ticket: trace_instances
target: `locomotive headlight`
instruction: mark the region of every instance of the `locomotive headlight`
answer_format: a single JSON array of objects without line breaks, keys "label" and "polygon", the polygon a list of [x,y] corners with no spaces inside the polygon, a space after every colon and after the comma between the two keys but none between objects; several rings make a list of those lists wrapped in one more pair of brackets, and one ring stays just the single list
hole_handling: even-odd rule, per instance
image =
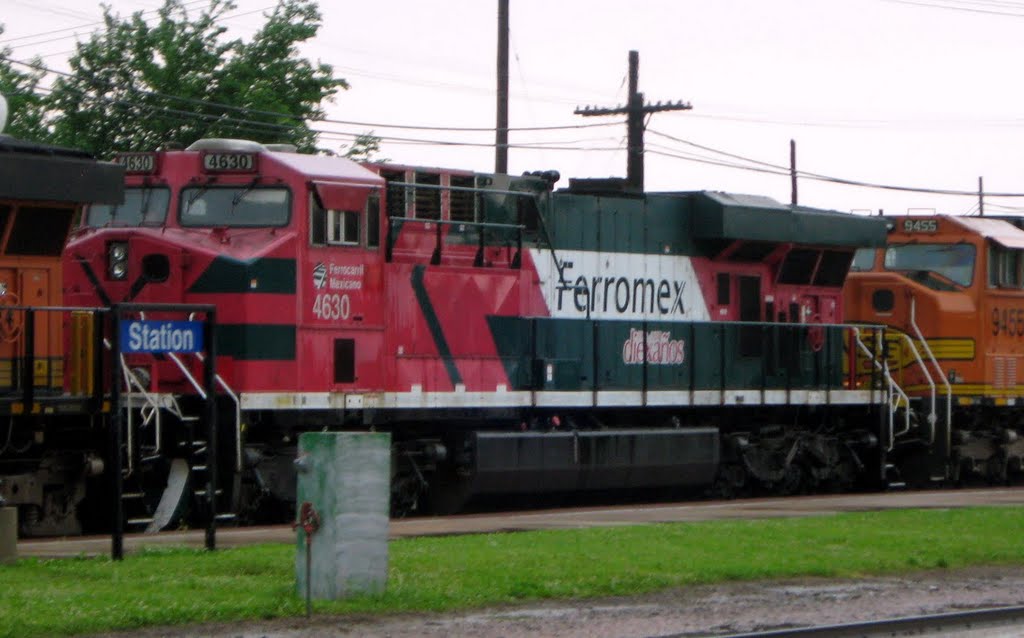
[{"label": "locomotive headlight", "polygon": [[128,263],[128,246],[126,242],[111,242],[108,246],[108,275],[111,279],[118,280],[122,280],[127,277]]}]

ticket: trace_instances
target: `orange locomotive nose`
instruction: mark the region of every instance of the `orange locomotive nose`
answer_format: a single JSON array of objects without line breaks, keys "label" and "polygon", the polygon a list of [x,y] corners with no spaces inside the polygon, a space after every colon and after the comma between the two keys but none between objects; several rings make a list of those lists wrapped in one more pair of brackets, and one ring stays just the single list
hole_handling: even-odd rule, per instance
[{"label": "orange locomotive nose", "polygon": [[906,441],[927,439],[959,460],[945,467],[945,459],[931,467],[930,475],[958,478],[977,473],[989,480],[1004,480],[1013,467],[1020,467],[1024,449],[1008,439],[1016,439],[1016,418],[1011,410],[1024,396],[1024,234],[1019,219],[936,216],[893,218],[886,249],[860,251],[844,293],[850,320],[892,327],[886,346],[892,377],[916,405],[916,426],[907,428]]}]

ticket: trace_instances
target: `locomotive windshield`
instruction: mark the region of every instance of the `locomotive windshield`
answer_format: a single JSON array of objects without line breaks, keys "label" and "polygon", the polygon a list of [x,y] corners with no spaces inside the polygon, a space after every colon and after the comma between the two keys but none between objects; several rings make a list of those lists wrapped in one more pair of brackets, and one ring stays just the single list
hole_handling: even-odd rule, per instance
[{"label": "locomotive windshield", "polygon": [[243,185],[235,187],[216,187],[198,186],[183,189],[180,198],[180,224],[184,227],[274,227],[287,225],[290,217],[290,192],[284,188],[263,188]]},{"label": "locomotive windshield", "polygon": [[872,248],[861,248],[856,251],[849,270],[856,272],[870,271],[874,265],[876,249]]},{"label": "locomotive windshield", "polygon": [[951,244],[916,244],[893,244],[886,249],[884,263],[886,270],[899,271],[929,287],[940,289],[944,288],[942,278],[960,286],[969,286],[973,278],[975,258],[975,249],[973,245],[965,243]]},{"label": "locomotive windshield", "polygon": [[114,226],[129,226],[162,225],[166,218],[170,194],[168,189],[163,187],[144,187],[140,188],[125,188],[124,203],[117,205],[102,205],[94,204],[89,207],[86,217],[86,224],[93,227]]}]

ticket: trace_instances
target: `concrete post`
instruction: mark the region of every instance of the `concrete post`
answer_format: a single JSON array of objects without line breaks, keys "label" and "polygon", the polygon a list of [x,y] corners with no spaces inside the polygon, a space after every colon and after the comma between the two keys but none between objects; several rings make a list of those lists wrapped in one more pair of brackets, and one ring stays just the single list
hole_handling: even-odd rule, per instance
[{"label": "concrete post", "polygon": [[0,564],[5,563],[14,563],[17,557],[17,536],[18,520],[16,507],[0,507]]},{"label": "concrete post", "polygon": [[301,434],[299,440],[297,504],[311,503],[319,517],[319,529],[313,533],[309,551],[311,560],[307,563],[306,533],[298,528],[296,558],[297,594],[306,596],[306,564],[312,565],[309,580],[312,599],[336,599],[357,594],[381,593],[385,589],[387,577],[390,480],[390,435],[385,433],[314,432]]}]

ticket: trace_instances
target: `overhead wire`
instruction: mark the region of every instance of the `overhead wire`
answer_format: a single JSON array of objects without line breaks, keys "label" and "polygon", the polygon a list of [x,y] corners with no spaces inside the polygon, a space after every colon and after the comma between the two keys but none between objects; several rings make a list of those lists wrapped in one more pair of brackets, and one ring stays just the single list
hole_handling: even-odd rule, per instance
[{"label": "overhead wire", "polygon": [[[248,114],[292,119],[298,121],[304,121],[304,119],[296,115],[237,106],[216,102],[166,94],[154,91],[138,90],[139,95],[159,97],[184,103],[208,107],[212,106],[226,110]],[[329,118],[323,118],[316,121],[325,123],[367,127],[372,128],[388,128],[414,130],[456,132],[493,132],[495,127],[470,127],[392,124],[380,122],[367,122]],[[625,123],[624,119],[606,122],[552,126],[520,127],[510,127],[509,132],[524,131],[542,131],[571,130],[615,126],[620,126]],[[0,54],[0,59],[22,66],[73,79],[73,74],[18,60],[6,55]]]},{"label": "overhead wire", "polygon": [[[34,34],[19,36],[11,38],[0,39],[0,44],[9,48],[14,49],[26,46],[32,46],[49,43],[75,37],[80,30],[103,25],[104,21],[101,20],[70,27],[41,32]],[[10,46],[10,43],[13,42],[47,36],[70,31],[74,32],[59,38]],[[189,5],[208,4],[208,0],[187,0],[181,4],[186,8],[196,8]],[[154,14],[159,13],[160,9],[143,10],[141,14]]]},{"label": "overhead wire", "polygon": [[[210,102],[146,91],[136,91],[139,95],[171,99],[194,105],[211,106],[243,114],[268,116],[295,120],[296,124],[290,125],[229,116],[224,113],[216,114],[202,113],[102,96],[92,96],[83,91],[77,90],[82,98],[173,116],[175,121],[186,121],[190,118],[223,123],[250,131],[294,131],[306,123],[302,118],[292,115]],[[673,148],[652,144],[648,153],[686,161],[776,175],[790,175],[790,170],[784,166],[717,149],[648,128],[650,133],[671,141],[735,160],[731,162],[686,152]],[[797,177],[829,183],[866,188],[937,195],[976,196],[977,191],[909,186],[857,180],[798,170]],[[546,141],[509,144],[510,148],[529,150],[555,150],[597,152],[619,152],[622,147],[580,146],[580,144],[603,140],[590,140]],[[325,118],[316,122],[401,129],[455,132],[491,132],[494,128],[403,125],[392,125]],[[494,143],[384,135],[374,135],[384,141],[406,144],[444,146],[456,146],[490,148]],[[577,129],[599,126],[622,125],[622,121],[585,125],[513,128],[509,131],[543,131]],[[354,139],[361,134],[311,127],[307,128],[314,134],[335,138]],[[32,68],[71,77],[71,75],[0,55],[1,59]],[[1006,192],[994,192],[984,194],[990,197],[1021,198],[1024,193]]]},{"label": "overhead wire", "polygon": [[1015,12],[999,11],[961,6],[956,6],[951,4],[922,0],[885,0],[892,3],[947,10],[973,13],[1014,17],[1024,17],[1024,7],[1021,7],[1023,12]]},{"label": "overhead wire", "polygon": [[[946,189],[888,184],[843,178],[802,170],[796,170],[796,175],[807,179],[838,184],[876,189],[938,195],[969,196],[978,196],[977,191],[972,191],[956,189]],[[735,168],[743,168],[747,170],[754,170],[759,167],[760,172],[772,172],[789,175],[790,169],[784,166],[761,161],[756,159],[723,151],[654,131],[648,131],[663,137],[708,151],[755,165],[756,166],[731,165]],[[985,196],[1015,198],[1024,197],[1024,193],[1010,192],[985,192]],[[679,157],[684,160],[693,158]],[[715,162],[719,165],[726,165],[720,162]]]}]

